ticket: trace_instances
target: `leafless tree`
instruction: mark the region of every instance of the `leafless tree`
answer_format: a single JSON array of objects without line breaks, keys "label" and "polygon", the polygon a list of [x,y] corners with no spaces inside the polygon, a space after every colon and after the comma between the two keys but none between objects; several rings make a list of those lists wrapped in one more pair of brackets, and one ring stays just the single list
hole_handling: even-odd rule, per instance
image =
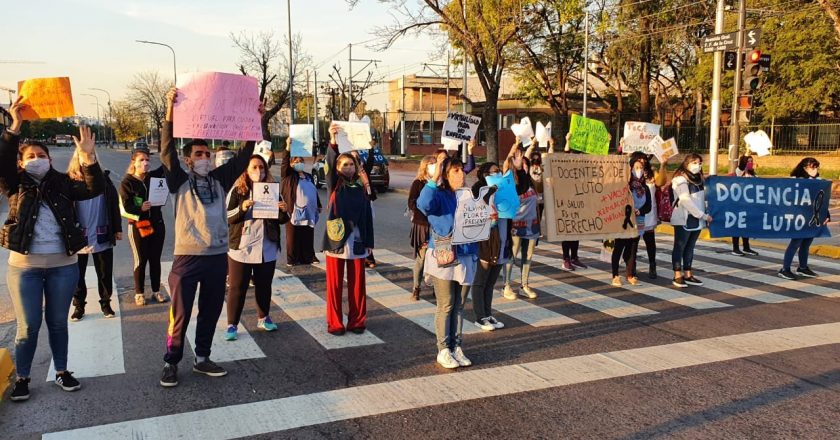
[{"label": "leafless tree", "polygon": [[[157,71],[150,71],[136,74],[132,81],[128,86],[129,94],[128,101],[131,105],[134,108],[148,119],[156,129],[157,138],[160,139],[160,133],[165,115],[165,111],[166,105],[165,96],[171,85],[171,81],[167,78],[161,77]],[[158,151],[160,151],[160,143],[158,143]]]}]

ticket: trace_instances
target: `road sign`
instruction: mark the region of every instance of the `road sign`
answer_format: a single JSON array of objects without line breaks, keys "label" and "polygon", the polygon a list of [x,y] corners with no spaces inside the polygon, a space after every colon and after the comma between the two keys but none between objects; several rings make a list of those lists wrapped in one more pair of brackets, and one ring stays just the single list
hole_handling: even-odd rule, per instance
[{"label": "road sign", "polygon": [[724,55],[724,71],[730,70],[734,71],[736,68],[736,53],[727,51]]},{"label": "road sign", "polygon": [[708,53],[717,51],[737,49],[737,31],[733,32],[712,35],[708,36],[703,39],[703,52]]},{"label": "road sign", "polygon": [[767,72],[770,70],[771,56],[768,54],[761,54],[761,55],[760,59],[758,63],[760,67],[762,72]]},{"label": "road sign", "polygon": [[758,45],[760,41],[762,33],[760,28],[745,30],[744,41],[746,47],[754,47]]}]

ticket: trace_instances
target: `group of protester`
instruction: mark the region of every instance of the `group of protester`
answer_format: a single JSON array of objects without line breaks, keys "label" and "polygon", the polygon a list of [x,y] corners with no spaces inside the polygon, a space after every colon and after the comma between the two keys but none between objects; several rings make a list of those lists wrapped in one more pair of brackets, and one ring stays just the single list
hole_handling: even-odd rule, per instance
[{"label": "group of protester", "polygon": [[[313,231],[322,214],[327,218],[321,245],[326,259],[326,324],[329,334],[362,333],[366,330],[365,268],[374,267],[374,192],[357,151],[340,152],[336,139],[339,128],[333,124],[326,153],[327,202],[325,209],[301,157],[292,157],[288,143],[280,161],[280,196],[276,218],[258,218],[254,212],[254,184],[274,181],[267,158],[255,153],[253,140],[214,167],[208,143],[197,138],[183,145],[184,169],[180,164],[173,136],[173,108],[179,93],[173,88],[166,96],[167,107],[161,135],[161,166],[151,170],[149,150],[133,150],[126,175],[117,189],[97,160],[94,134],[82,126],[66,174],[53,169],[48,147],[36,141],[20,141],[22,96],[10,107],[13,123],[0,138],[0,189],[9,199],[10,212],[0,235],[0,245],[10,250],[7,282],[16,314],[15,360],[17,376],[11,400],[28,400],[31,366],[42,320],[46,321],[56,373],[55,383],[68,392],[82,387],[67,368],[68,312],[73,303],[72,322],[84,319],[87,288],[84,276],[89,258],[94,261],[102,314],[113,318],[113,247],[123,238],[122,217],[128,219],[127,234],[134,259],[134,299],[137,306],[171,300],[160,386],[176,387],[187,328],[198,295],[193,372],[217,378],[228,372],[210,359],[213,331],[227,302],[226,340],[236,340],[248,286],[254,284],[258,328],[270,332],[278,329],[270,317],[271,285],[281,244],[281,225],[285,225],[287,265],[317,264]],[[438,364],[448,369],[472,365],[461,344],[465,302],[471,294],[475,325],[487,332],[505,327],[492,313],[493,291],[499,277],[503,274],[505,299],[536,299],[539,293],[529,285],[531,260],[540,238],[543,207],[542,155],[533,139],[525,152],[518,142],[502,163],[486,162],[477,167],[476,182],[468,189],[465,177],[475,169],[474,140],[469,143],[466,164],[446,150],[422,159],[409,193],[406,213],[411,219],[410,243],[415,257],[412,298],[419,301],[424,283],[433,286],[436,303],[435,328]],[[703,285],[692,273],[694,247],[701,230],[713,220],[706,212],[701,156],[688,153],[668,183],[664,163],[654,172],[649,156],[635,152],[629,156],[629,184],[639,235],[615,240],[611,257],[613,285],[620,286],[619,262],[625,260],[627,283],[637,285],[636,254],[642,238],[647,248],[650,278],[657,278],[655,229],[662,219],[658,194],[668,190],[673,204],[667,207],[675,234],[672,254],[673,286]],[[161,257],[168,229],[160,208],[150,202],[151,179],[164,179],[174,205],[174,254],[168,280],[169,297],[161,290]],[[452,243],[459,208],[469,199],[490,209],[489,234],[479,242]],[[795,280],[791,267],[793,255],[799,253],[799,276],[817,276],[807,265],[810,238],[790,241],[779,277]],[[502,182],[513,187],[520,205],[512,219],[498,216]],[[578,241],[563,241],[563,270],[571,271],[588,267],[578,258]],[[807,157],[790,174],[798,178],[819,178],[819,162]],[[755,176],[753,158],[743,156],[734,175]],[[733,237],[733,254],[754,254],[747,238]],[[346,322],[341,311],[345,277],[349,309]],[[148,264],[151,289],[147,296],[145,277]],[[554,152],[554,141],[549,141],[548,153]]]}]

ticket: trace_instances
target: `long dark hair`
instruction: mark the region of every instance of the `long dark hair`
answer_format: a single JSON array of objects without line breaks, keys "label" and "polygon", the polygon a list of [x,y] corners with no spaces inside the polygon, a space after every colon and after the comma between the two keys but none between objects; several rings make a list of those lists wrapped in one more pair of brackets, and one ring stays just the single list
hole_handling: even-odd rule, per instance
[{"label": "long dark hair", "polygon": [[[804,157],[799,163],[792,171],[790,174],[791,177],[802,178],[812,178],[805,170],[806,167],[819,167],[820,165],[819,161],[813,157]],[[815,178],[819,177],[819,171],[815,177]]]},{"label": "long dark hair", "polygon": [[747,164],[750,159],[752,159],[752,155],[747,154],[740,156],[739,161],[737,167],[743,174],[755,177],[755,170],[747,170]]},{"label": "long dark hair", "polygon": [[[337,188],[341,188],[346,183],[352,184],[356,182],[360,179],[360,165],[359,161],[355,158],[353,154],[349,153],[342,153],[337,156],[335,162],[337,181]],[[355,170],[353,176],[349,179],[344,176],[340,171],[338,165],[344,158],[351,160],[355,166]]]},{"label": "long dark hair", "polygon": [[450,170],[454,168],[459,168],[463,170],[463,165],[462,161],[458,158],[448,158],[450,159],[445,159],[441,173],[441,181],[442,179],[441,187],[446,190],[453,191],[447,177]]}]

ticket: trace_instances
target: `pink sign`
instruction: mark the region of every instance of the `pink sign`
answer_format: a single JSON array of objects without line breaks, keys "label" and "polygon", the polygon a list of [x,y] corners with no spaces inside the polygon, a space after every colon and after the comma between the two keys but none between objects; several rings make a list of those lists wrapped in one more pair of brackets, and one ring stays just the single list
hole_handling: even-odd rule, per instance
[{"label": "pink sign", "polygon": [[248,76],[215,72],[203,72],[190,75],[178,84],[178,95],[174,108],[174,137],[233,140],[262,140],[261,117],[258,109],[260,104],[257,80]]}]

